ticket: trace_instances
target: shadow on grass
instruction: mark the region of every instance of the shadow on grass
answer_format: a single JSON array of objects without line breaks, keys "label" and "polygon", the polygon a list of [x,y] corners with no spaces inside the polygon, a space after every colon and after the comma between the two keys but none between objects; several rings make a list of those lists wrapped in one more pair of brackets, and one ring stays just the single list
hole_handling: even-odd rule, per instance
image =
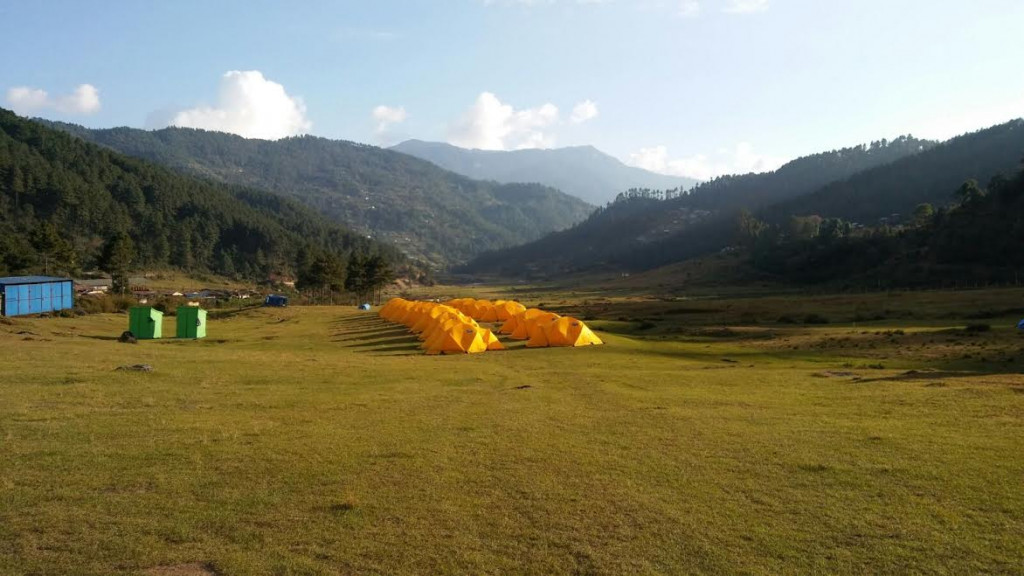
[{"label": "shadow on grass", "polygon": [[386,338],[368,339],[359,342],[346,344],[350,340],[335,340],[335,342],[343,343],[345,348],[363,348],[393,344],[397,344],[405,342],[414,342],[419,343],[419,340],[409,335],[402,335],[404,336]]},{"label": "shadow on grass", "polygon": [[214,309],[209,311],[208,314],[209,319],[229,319],[244,313],[262,309],[264,306],[247,306],[247,307],[228,309]]},{"label": "shadow on grass", "polygon": [[119,336],[112,336],[90,335],[82,335],[82,337],[90,339],[106,341],[117,341]]},{"label": "shadow on grass", "polygon": [[332,330],[340,334],[366,334],[366,333],[400,329],[405,330],[407,329],[403,326],[382,324],[367,324],[354,326],[350,325],[347,326],[335,324],[330,326]]},{"label": "shadow on grass", "polygon": [[363,341],[372,340],[389,337],[406,336],[411,336],[411,333],[403,329],[395,330],[371,330],[358,332],[354,334],[350,332],[336,332],[331,335],[338,338],[335,341],[345,342],[343,341],[352,341],[356,342]]},{"label": "shadow on grass", "polygon": [[373,316],[345,316],[338,318],[333,322],[336,324],[348,324],[371,323],[388,324],[389,322],[375,315]]},{"label": "shadow on grass", "polygon": [[409,332],[404,326],[391,326],[384,326],[366,327],[366,329],[352,330],[336,326],[332,328],[333,334],[340,335],[350,335],[354,336],[385,332],[395,332],[393,331]]},{"label": "shadow on grass", "polygon": [[992,376],[1006,374],[1021,374],[1020,368],[1010,369],[1004,366],[973,366],[973,370],[936,369],[910,370],[899,374],[870,378],[862,378],[857,381],[863,383],[886,382],[904,382],[925,381],[932,382],[955,378],[967,378],[983,376]]},{"label": "shadow on grass", "polygon": [[402,356],[425,355],[425,351],[420,347],[420,342],[416,341],[403,345],[387,345],[375,348],[368,348],[360,351],[379,355]]}]

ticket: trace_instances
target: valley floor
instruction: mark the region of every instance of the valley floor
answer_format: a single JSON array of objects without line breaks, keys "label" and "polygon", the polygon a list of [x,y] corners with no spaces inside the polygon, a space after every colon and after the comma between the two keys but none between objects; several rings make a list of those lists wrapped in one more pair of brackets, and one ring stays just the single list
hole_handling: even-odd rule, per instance
[{"label": "valley floor", "polygon": [[[992,329],[963,330],[967,320],[939,316],[871,319],[871,295],[864,304],[760,300],[701,303],[618,301],[562,304],[586,315],[608,345],[586,349],[527,349],[513,342],[508,351],[453,357],[423,357],[403,328],[348,308],[255,309],[210,320],[207,340],[116,343],[128,320],[124,315],[11,320],[0,329],[0,574],[602,574],[1015,573],[1024,565],[1024,343],[1007,314],[987,320]],[[935,294],[943,309],[965,316],[979,306],[1009,306],[1021,292]],[[150,364],[150,373],[114,370],[131,364]],[[816,310],[833,324],[802,324]],[[866,316],[838,324],[837,309]],[[742,309],[756,311],[741,327]]]}]

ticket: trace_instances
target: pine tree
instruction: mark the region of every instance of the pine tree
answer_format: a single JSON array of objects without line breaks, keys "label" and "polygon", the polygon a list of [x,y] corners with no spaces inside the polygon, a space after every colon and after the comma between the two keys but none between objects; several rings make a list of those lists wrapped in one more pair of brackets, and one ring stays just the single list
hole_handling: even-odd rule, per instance
[{"label": "pine tree", "polygon": [[130,288],[128,275],[134,262],[135,254],[134,243],[126,233],[120,233],[108,241],[101,259],[101,269],[111,274],[112,282],[112,292],[119,294],[126,294]]}]

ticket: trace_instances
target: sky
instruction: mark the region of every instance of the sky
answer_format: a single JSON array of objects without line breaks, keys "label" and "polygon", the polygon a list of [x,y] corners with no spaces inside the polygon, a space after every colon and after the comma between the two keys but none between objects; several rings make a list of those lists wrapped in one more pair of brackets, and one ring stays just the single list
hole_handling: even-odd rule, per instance
[{"label": "sky", "polygon": [[722,174],[770,170],[797,156],[903,135],[943,139],[1023,116],[1024,1],[1016,0],[413,0],[271,2],[258,0],[143,2],[107,0],[89,1],[0,2],[0,105],[23,115],[67,121],[98,128],[188,126],[271,139],[306,134],[386,146],[408,138],[449,142],[463,147],[493,149],[592,145],[628,163],[660,172],[706,179]]}]

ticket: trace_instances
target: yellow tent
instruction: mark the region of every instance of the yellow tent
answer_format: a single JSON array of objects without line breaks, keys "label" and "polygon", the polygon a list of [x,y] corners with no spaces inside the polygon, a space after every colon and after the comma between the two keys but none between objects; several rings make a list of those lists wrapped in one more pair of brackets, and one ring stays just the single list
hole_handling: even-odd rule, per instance
[{"label": "yellow tent", "polygon": [[499,329],[497,333],[509,335],[513,334],[516,328],[520,323],[519,315],[512,315],[509,319],[505,321]]},{"label": "yellow tent", "polygon": [[423,341],[420,347],[426,349],[433,347],[443,338],[445,332],[456,327],[460,327],[464,324],[457,319],[449,317],[444,319],[433,325],[418,337]]},{"label": "yellow tent", "polygon": [[426,350],[426,354],[430,355],[443,354],[472,353],[480,353],[486,351],[488,347],[479,328],[463,324],[454,326],[444,331],[439,333],[431,340],[430,345]]},{"label": "yellow tent", "polygon": [[442,311],[436,307],[429,310],[424,314],[421,314],[417,320],[410,326],[410,330],[415,333],[420,333],[427,329],[434,322],[436,318]]},{"label": "yellow tent", "polygon": [[414,324],[412,328],[412,332],[423,332],[443,318],[450,315],[455,315],[459,314],[457,310],[451,307],[444,305],[435,305],[426,312],[421,319]]},{"label": "yellow tent", "polygon": [[476,326],[474,321],[463,316],[456,314],[439,317],[437,322],[432,325],[419,336],[419,340],[428,341],[434,336],[455,325],[466,325],[474,327]]},{"label": "yellow tent", "polygon": [[480,329],[488,351],[504,350],[505,348],[491,330],[483,328],[485,329]]},{"label": "yellow tent", "polygon": [[416,302],[401,314],[396,317],[396,322],[410,327],[417,321],[420,319],[424,308],[422,305],[425,303]]},{"label": "yellow tent", "polygon": [[517,322],[510,334],[510,338],[521,340],[529,339],[528,327],[536,318],[549,313],[537,308],[532,308],[524,311],[516,316]]},{"label": "yellow tent", "polygon": [[460,311],[464,313],[469,313],[470,309],[470,304],[475,300],[471,298],[457,298],[459,299],[454,299],[447,302],[445,304]]},{"label": "yellow tent", "polygon": [[383,318],[390,321],[395,322],[397,317],[410,307],[412,303],[401,298],[393,298],[386,303],[380,310],[379,315]]},{"label": "yellow tent", "polygon": [[493,314],[493,303],[487,300],[480,299],[467,303],[467,310],[465,310],[466,314],[479,321],[488,321],[483,318],[489,314],[487,313]]},{"label": "yellow tent", "polygon": [[554,313],[546,312],[528,322],[527,328],[529,339],[527,343],[527,347],[545,347],[549,345],[546,330],[547,326],[560,317]]},{"label": "yellow tent", "polygon": [[517,302],[511,301],[501,301],[500,304],[496,303],[495,308],[497,317],[497,321],[506,322],[508,321],[517,314],[526,310],[526,307]]},{"label": "yellow tent", "polygon": [[549,346],[558,347],[575,347],[591,345],[599,345],[603,343],[582,321],[571,317],[559,317],[543,327]]}]

